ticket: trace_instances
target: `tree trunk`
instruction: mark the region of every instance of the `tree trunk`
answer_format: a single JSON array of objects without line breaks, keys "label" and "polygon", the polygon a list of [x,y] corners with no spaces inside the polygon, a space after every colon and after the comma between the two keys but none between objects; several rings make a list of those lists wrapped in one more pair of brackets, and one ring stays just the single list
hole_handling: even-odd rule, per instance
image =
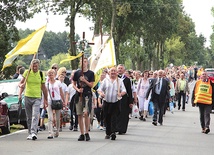
[{"label": "tree trunk", "polygon": [[160,42],[160,65],[161,69],[164,69],[164,55],[163,44],[164,43]]},{"label": "tree trunk", "polygon": [[160,68],[160,57],[159,52],[160,54],[159,49],[159,42],[157,42],[156,45],[156,56],[154,64],[155,62],[155,67],[158,71]]},{"label": "tree trunk", "polygon": [[142,64],[141,66],[142,63],[139,58],[137,61],[137,70],[143,71],[142,70],[142,66],[141,68]]},{"label": "tree trunk", "polygon": [[[72,7],[71,5],[71,9],[70,12],[71,10],[70,25],[70,33],[69,37],[70,41],[70,47],[69,54],[72,56],[76,56],[76,52],[75,37],[75,18],[76,14],[74,6]],[[78,67],[78,63],[77,59],[73,60],[71,62],[71,68],[73,69],[77,69]]]},{"label": "tree trunk", "polygon": [[112,14],[111,27],[111,34],[110,34],[112,38],[114,35],[115,31],[115,27],[116,13],[116,0],[112,0]]},{"label": "tree trunk", "polygon": [[119,58],[119,39],[120,41],[119,37],[116,37],[115,34],[115,27],[116,13],[116,0],[112,0],[112,13],[111,28],[110,37],[113,37],[114,38],[115,52],[117,64],[118,64]]},{"label": "tree trunk", "polygon": [[100,32],[100,20],[102,18],[98,15],[96,18],[94,25],[94,35],[98,35]]}]

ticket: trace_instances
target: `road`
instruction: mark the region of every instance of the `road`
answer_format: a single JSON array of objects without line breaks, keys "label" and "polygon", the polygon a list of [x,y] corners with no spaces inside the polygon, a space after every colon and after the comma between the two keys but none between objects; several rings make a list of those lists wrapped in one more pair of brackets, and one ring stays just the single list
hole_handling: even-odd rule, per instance
[{"label": "road", "polygon": [[171,114],[168,110],[164,118],[163,126],[152,126],[152,116],[148,117],[146,123],[136,118],[131,118],[130,120],[127,134],[123,135],[117,135],[117,139],[114,141],[104,139],[105,135],[104,131],[97,130],[95,122],[93,128],[90,133],[91,141],[86,142],[86,141],[81,142],[77,141],[80,132],[70,131],[67,125],[60,134],[59,137],[51,140],[47,139],[48,134],[47,130],[38,133],[38,140],[34,141],[30,140],[26,140],[27,135],[27,130],[18,131],[18,132],[0,137],[0,155],[24,155],[29,154],[34,155],[43,155],[47,154],[56,155],[60,154],[67,155],[75,154],[78,155],[110,155],[114,154],[121,155],[136,155],[134,154],[143,155],[141,154],[148,155],[199,155],[214,155],[214,124],[212,120],[214,120],[214,114],[211,114],[211,132],[208,134],[201,133],[201,129],[199,121],[199,113],[197,107],[192,107],[190,103],[186,105],[186,111],[175,110],[174,114]]}]

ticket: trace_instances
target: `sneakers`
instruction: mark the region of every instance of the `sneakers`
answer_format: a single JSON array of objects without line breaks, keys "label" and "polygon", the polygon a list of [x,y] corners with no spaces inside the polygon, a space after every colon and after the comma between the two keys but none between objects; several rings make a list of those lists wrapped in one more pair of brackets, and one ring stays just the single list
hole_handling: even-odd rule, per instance
[{"label": "sneakers", "polygon": [[73,126],[71,126],[73,125],[69,126],[69,130],[73,131],[71,130],[73,130]]},{"label": "sneakers", "polygon": [[110,136],[111,140],[115,140],[116,138],[116,134],[114,133],[113,132]]},{"label": "sneakers", "polygon": [[43,131],[47,129],[46,128],[45,125],[43,125],[38,128],[39,131]]},{"label": "sneakers", "polygon": [[140,116],[139,119],[142,120],[143,120],[143,116]]},{"label": "sneakers", "polygon": [[83,134],[79,136],[78,141],[84,141],[85,140],[85,136]]},{"label": "sneakers", "polygon": [[54,135],[55,139],[56,138],[60,135],[59,134],[57,131]]},{"label": "sneakers", "polygon": [[32,135],[30,134],[27,138],[27,140],[32,140]]},{"label": "sneakers", "polygon": [[41,126],[40,128],[39,126],[38,131],[43,131],[44,130]]},{"label": "sneakers", "polygon": [[34,132],[32,135],[32,140],[36,140],[37,138],[37,136]]},{"label": "sneakers", "polygon": [[105,139],[110,139],[110,137],[111,136],[107,135],[106,134]]},{"label": "sneakers", "polygon": [[100,128],[100,124],[98,124],[97,127],[98,130]]},{"label": "sneakers", "polygon": [[47,138],[48,139],[53,139],[53,135],[50,134]]},{"label": "sneakers", "polygon": [[151,123],[155,126],[157,126],[157,122],[155,121],[154,121]]},{"label": "sneakers", "polygon": [[205,134],[208,134],[210,131],[209,127],[208,129],[207,127],[204,131]]},{"label": "sneakers", "polygon": [[36,140],[37,139],[37,135],[33,133],[34,134],[30,134],[27,138],[27,140]]},{"label": "sneakers", "polygon": [[78,128],[76,127],[74,127],[73,131],[78,131]]},{"label": "sneakers", "polygon": [[88,133],[85,134],[86,141],[89,141],[90,139],[90,137]]}]

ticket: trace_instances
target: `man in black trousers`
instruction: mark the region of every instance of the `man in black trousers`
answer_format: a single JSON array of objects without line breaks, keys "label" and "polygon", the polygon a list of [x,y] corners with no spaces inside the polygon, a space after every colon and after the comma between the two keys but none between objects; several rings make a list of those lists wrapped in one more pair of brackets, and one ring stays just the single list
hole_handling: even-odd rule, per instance
[{"label": "man in black trousers", "polygon": [[125,70],[125,66],[121,64],[120,63],[117,67],[118,76],[123,82],[127,92],[122,98],[120,104],[120,113],[118,117],[117,118],[117,130],[119,133],[120,134],[124,134],[128,131],[127,130],[129,119],[129,114],[131,111],[131,110],[133,103],[132,90],[131,86],[131,82],[129,78],[124,75]]},{"label": "man in black trousers", "polygon": [[[170,87],[169,83],[163,76],[164,71],[163,70],[159,70],[158,73],[158,78],[154,79],[150,82],[150,85],[148,90],[146,94],[146,98],[147,100],[151,90],[152,90],[151,95],[151,101],[153,102],[154,106],[154,111],[153,120],[152,124],[156,126],[157,126],[157,121],[161,126],[163,122],[164,107],[167,97],[169,97],[169,91]],[[158,112],[159,110],[159,117],[157,117]]]}]

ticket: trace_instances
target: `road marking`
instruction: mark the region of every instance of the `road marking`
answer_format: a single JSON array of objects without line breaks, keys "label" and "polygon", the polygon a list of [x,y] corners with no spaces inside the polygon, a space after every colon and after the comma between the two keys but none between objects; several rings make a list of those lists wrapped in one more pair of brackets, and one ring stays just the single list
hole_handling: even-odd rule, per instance
[{"label": "road marking", "polygon": [[7,134],[0,136],[0,139],[3,138],[16,134],[26,131],[28,129],[22,129],[24,130],[20,130],[9,134]]}]

